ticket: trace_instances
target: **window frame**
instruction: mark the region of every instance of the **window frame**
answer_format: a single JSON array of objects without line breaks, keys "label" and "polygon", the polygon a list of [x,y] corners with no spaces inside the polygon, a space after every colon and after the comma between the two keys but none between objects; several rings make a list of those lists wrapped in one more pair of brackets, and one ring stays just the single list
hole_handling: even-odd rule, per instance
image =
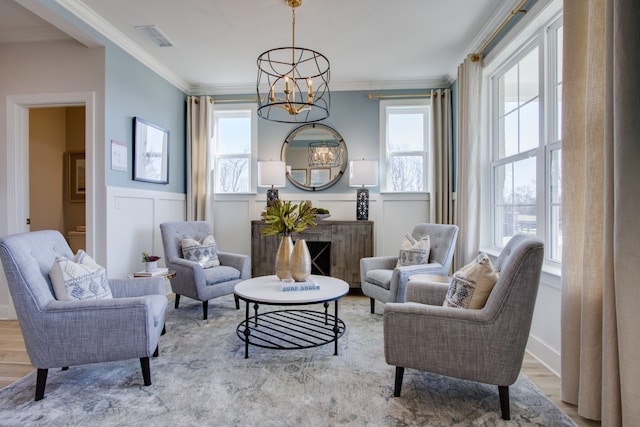
[{"label": "window frame", "polygon": [[[214,104],[209,148],[210,150],[209,154],[211,161],[209,166],[211,175],[214,182],[214,194],[221,195],[244,194],[255,194],[257,191],[256,179],[257,175],[257,137],[258,133],[257,126],[257,105],[254,103],[232,103],[224,104]],[[246,117],[250,119],[250,153],[238,153],[218,154],[218,138],[219,120],[222,118],[229,118],[234,116],[241,117]],[[232,192],[220,191],[220,183],[218,178],[217,171],[219,160],[227,158],[241,158],[246,156],[248,163],[248,185],[246,191],[236,192]]]},{"label": "window frame", "polygon": [[[379,121],[380,125],[379,134],[380,139],[379,143],[380,147],[380,186],[381,192],[399,194],[409,194],[414,193],[423,194],[429,192],[429,157],[431,146],[431,105],[430,98],[426,98],[386,100],[380,100],[379,105]],[[398,110],[405,109],[408,111],[419,111],[424,114],[425,118],[424,125],[424,151],[397,151],[390,155],[387,150],[388,130],[388,112],[391,110]],[[387,177],[388,165],[391,157],[397,156],[418,156],[422,157],[423,176],[423,190],[413,191],[398,191],[391,189]]]},{"label": "window frame", "polygon": [[[488,86],[489,115],[482,120],[488,127],[488,140],[489,156],[486,169],[484,173],[491,192],[490,204],[482,209],[487,219],[486,225],[491,229],[483,239],[489,248],[499,251],[503,248],[495,239],[504,232],[498,233],[496,218],[497,207],[496,168],[507,165],[532,157],[536,157],[536,235],[545,241],[545,265],[559,268],[562,259],[552,257],[551,243],[555,241],[552,235],[552,209],[558,205],[561,213],[561,201],[552,204],[552,180],[551,171],[552,153],[556,150],[562,150],[562,139],[556,137],[556,131],[560,128],[557,122],[559,103],[556,89],[558,62],[555,40],[557,30],[562,27],[562,16],[561,12],[549,19],[542,25],[526,40],[513,41],[511,53],[496,66],[492,66],[487,72],[485,82]],[[539,120],[538,146],[522,152],[499,158],[499,96],[498,79],[536,48],[538,48]],[[561,75],[559,80],[562,85]]]}]

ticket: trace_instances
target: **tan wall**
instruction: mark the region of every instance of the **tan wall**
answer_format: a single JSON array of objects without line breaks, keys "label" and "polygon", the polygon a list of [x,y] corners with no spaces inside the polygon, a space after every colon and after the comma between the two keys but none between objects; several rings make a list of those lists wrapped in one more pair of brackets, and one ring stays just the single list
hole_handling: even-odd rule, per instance
[{"label": "tan wall", "polygon": [[29,112],[29,134],[30,138],[29,151],[29,171],[30,215],[31,223],[30,227],[32,231],[48,229],[58,230],[64,234],[63,175],[63,155],[66,145],[66,139],[65,108],[32,108]]},{"label": "tan wall", "polygon": [[85,107],[60,107],[56,108],[33,108],[29,110],[29,127],[30,145],[29,149],[30,173],[29,181],[31,230],[53,229],[60,231],[64,236],[78,225],[85,225],[85,203],[69,202],[66,185],[67,169],[65,152],[84,152],[85,143],[84,139],[85,129]]}]

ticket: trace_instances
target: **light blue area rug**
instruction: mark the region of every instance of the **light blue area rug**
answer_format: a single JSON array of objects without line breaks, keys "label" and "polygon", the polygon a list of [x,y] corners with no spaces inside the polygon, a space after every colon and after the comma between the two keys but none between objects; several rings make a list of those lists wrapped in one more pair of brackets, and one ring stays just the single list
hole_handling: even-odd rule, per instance
[{"label": "light blue area rug", "polygon": [[[178,311],[169,306],[167,316],[167,334],[160,339],[160,356],[151,360],[152,385],[144,388],[138,359],[72,367],[66,371],[50,369],[44,401],[34,402],[35,372],[0,391],[0,426],[324,426],[452,426],[571,426],[576,425],[523,376],[510,388],[512,421],[501,420],[497,387],[406,369],[401,398],[393,397],[394,367],[385,364],[383,350],[382,316],[370,314],[368,297],[346,297],[340,301],[340,316],[346,324],[346,332],[339,342],[339,356],[333,356],[333,344],[305,350],[275,350],[250,347],[250,359],[244,359],[244,345],[236,333],[236,327],[244,318],[244,302],[240,310],[236,310],[231,296],[210,301],[209,320],[202,320],[201,303],[184,298]],[[303,307],[322,309],[320,305]]]}]

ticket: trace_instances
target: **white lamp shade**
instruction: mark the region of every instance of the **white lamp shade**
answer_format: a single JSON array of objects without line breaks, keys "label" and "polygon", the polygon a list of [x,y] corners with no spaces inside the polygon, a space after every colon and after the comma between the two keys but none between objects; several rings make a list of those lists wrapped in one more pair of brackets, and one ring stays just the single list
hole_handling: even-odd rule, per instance
[{"label": "white lamp shade", "polygon": [[377,161],[371,160],[355,160],[350,162],[350,166],[349,185],[353,187],[372,187],[377,185],[378,175],[378,166]]},{"label": "white lamp shade", "polygon": [[258,167],[258,187],[284,187],[286,183],[286,166],[284,161],[259,161],[257,165]]}]

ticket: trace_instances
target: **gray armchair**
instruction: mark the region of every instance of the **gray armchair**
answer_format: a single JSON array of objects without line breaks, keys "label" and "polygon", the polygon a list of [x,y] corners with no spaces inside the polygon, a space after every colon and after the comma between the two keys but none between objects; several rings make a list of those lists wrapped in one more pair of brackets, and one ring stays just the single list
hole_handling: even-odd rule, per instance
[{"label": "gray armchair", "polygon": [[406,303],[386,304],[384,311],[384,349],[386,362],[396,367],[394,395],[399,398],[405,367],[498,386],[502,417],[510,420],[509,395],[508,387],[515,382],[521,369],[526,344],[528,339],[544,255],[544,246],[541,240],[533,236],[515,235],[507,244],[493,265],[501,274],[484,307],[476,310],[446,307],[442,306],[448,288],[446,284],[422,284],[413,281],[408,285]]},{"label": "gray armchair", "polygon": [[370,297],[370,307],[371,313],[375,313],[375,299],[384,303],[393,302],[403,302],[405,298],[405,292],[408,279],[413,274],[430,274],[447,276],[451,267],[458,231],[457,225],[419,223],[414,228],[411,234],[417,241],[428,235],[430,235],[431,248],[428,264],[424,264],[396,267],[399,256],[385,256],[362,258],[360,262],[361,287],[363,294]]},{"label": "gray armchair", "polygon": [[[183,295],[202,302],[203,312],[203,320],[208,318],[208,300],[221,296],[232,294],[235,284],[250,277],[250,257],[246,255],[217,251],[220,266],[204,269],[198,262],[183,259],[181,241],[185,235],[199,241],[212,234],[211,228],[208,222],[202,221],[184,221],[182,222],[168,222],[160,224],[166,266],[171,270],[176,271],[176,276],[171,279],[171,286],[175,295],[175,309],[179,307],[180,296]],[[236,308],[239,309],[239,300],[235,299]]]},{"label": "gray armchair", "polygon": [[112,279],[108,281],[113,298],[89,300],[59,301],[54,298],[49,272],[57,257],[64,256],[70,259],[74,256],[64,238],[59,232],[48,230],[12,235],[0,238],[0,256],[31,363],[37,370],[35,401],[43,398],[49,368],[60,368],[65,370],[70,366],[135,358],[139,357],[145,386],[151,384],[149,357],[158,355],[158,340],[164,328],[167,303],[164,278]]}]

